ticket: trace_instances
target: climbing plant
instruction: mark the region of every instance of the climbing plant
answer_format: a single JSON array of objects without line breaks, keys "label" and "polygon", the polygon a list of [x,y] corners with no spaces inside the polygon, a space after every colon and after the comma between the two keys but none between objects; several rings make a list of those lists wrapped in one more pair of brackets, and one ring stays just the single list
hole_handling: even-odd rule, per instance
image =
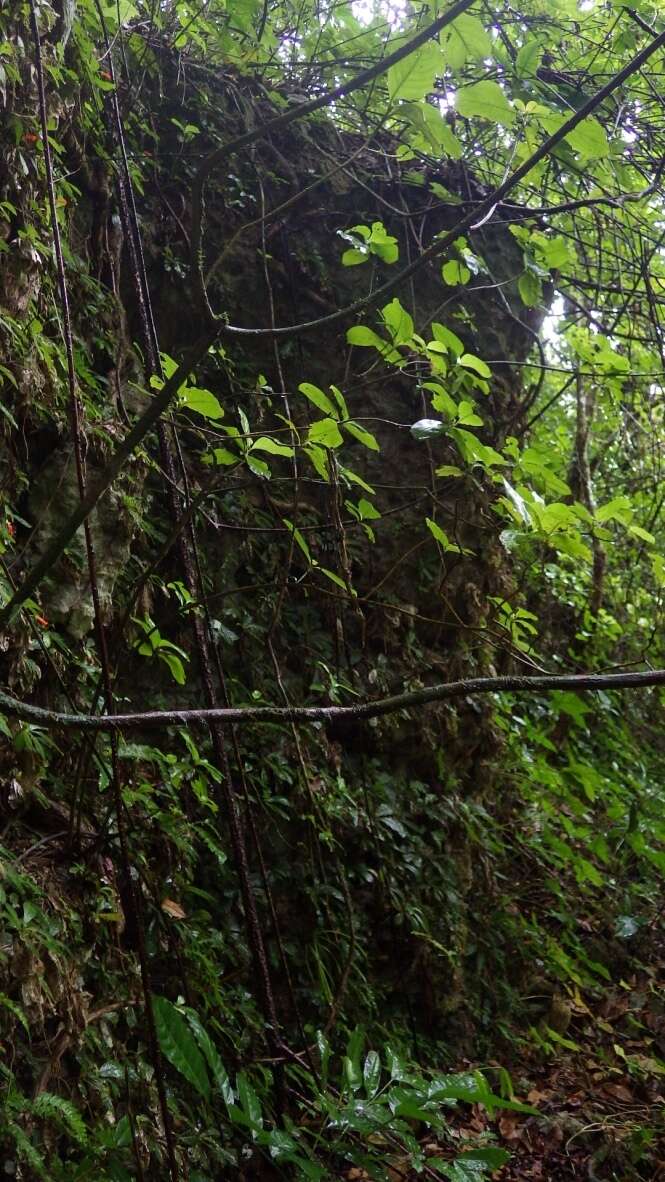
[{"label": "climbing plant", "polygon": [[[627,977],[653,973],[662,869],[663,491],[662,21],[654,4],[522,4],[254,3],[14,2],[0,12],[3,159],[0,169],[1,572],[3,829],[0,833],[0,1034],[7,1046],[1,1135],[7,1175],[61,1179],[289,1177],[474,1177],[510,1168],[500,1121],[538,1119],[537,1106],[510,1077],[517,1060],[581,1052],[569,1023],[586,1021]],[[611,1026],[603,1067],[649,1081],[665,1071],[652,1033],[641,1051]],[[653,1177],[655,1135],[645,1120],[604,1161],[608,1177]]]}]

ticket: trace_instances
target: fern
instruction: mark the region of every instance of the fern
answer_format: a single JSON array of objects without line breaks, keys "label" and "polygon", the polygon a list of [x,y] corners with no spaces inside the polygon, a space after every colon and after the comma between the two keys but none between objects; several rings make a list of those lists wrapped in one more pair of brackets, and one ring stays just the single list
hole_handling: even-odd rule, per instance
[{"label": "fern", "polygon": [[0,992],[0,1005],[8,1010],[14,1015],[24,1028],[29,1037],[30,1035],[30,1028],[25,1014],[19,1005],[6,995]]},{"label": "fern", "polygon": [[82,1118],[76,1107],[69,1101],[52,1093],[44,1092],[37,1097],[31,1106],[33,1114],[44,1119],[50,1119],[61,1128],[69,1132],[80,1145],[85,1145],[88,1140],[88,1134]]},{"label": "fern", "polygon": [[14,1139],[15,1150],[18,1158],[28,1163],[36,1175],[48,1182],[52,1182],[51,1176],[48,1172],[44,1159],[21,1128],[14,1121],[8,1121],[6,1127],[9,1134]]}]

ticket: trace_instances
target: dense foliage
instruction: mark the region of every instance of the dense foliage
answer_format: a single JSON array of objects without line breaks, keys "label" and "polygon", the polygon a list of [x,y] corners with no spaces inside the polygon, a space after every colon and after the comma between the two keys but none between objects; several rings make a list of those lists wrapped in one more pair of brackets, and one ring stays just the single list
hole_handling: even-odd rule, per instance
[{"label": "dense foliage", "polygon": [[[541,1099],[528,1074],[562,1055],[595,1086],[630,1087],[623,1119],[595,1111],[587,1177],[654,1178],[661,1144],[665,1030],[657,995],[665,844],[662,712],[665,557],[663,522],[663,45],[657,5],[555,2],[423,4],[144,0],[12,0],[0,10],[3,158],[0,164],[0,618],[2,661],[0,887],[0,1159],[7,1177],[79,1180],[266,1178],[542,1177],[510,1171],[511,1120],[537,1124]],[[589,1134],[582,1124],[566,1132],[567,1177],[578,1177],[570,1143]]]}]

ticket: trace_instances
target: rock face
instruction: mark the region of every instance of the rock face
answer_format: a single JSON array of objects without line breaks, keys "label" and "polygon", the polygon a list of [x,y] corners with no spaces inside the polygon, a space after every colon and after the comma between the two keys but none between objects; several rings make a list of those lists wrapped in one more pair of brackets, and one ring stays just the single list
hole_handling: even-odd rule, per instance
[{"label": "rock face", "polygon": [[[491,598],[507,598],[513,584],[491,507],[495,489],[474,472],[438,484],[436,496],[464,553],[443,565],[423,530],[436,466],[455,461],[449,441],[419,442],[409,428],[432,413],[419,358],[389,368],[375,350],[348,347],[345,330],[356,323],[382,330],[378,309],[317,329],[311,322],[368,294],[445,232],[483,195],[462,165],[444,166],[434,175],[417,165],[398,167],[387,137],[365,146],[324,121],[290,129],[280,142],[268,141],[207,186],[205,247],[211,302],[235,325],[258,328],[305,323],[308,327],[285,342],[225,337],[195,378],[221,401],[229,424],[245,412],[252,431],[283,431],[285,420],[307,428],[309,407],[297,392],[301,381],[343,390],[351,416],[377,435],[380,454],[352,442],[343,462],[376,491],[377,517],[370,533],[350,513],[343,479],[330,485],[301,463],[296,488],[287,465],[270,484],[253,470],[210,495],[198,520],[199,547],[218,649],[226,674],[247,690],[273,698],[280,687],[295,701],[345,685],[379,693],[431,679],[491,670],[498,662],[485,630]],[[345,785],[380,785],[385,832],[396,841],[410,784],[426,785],[432,813],[410,818],[414,828],[438,832],[439,886],[454,902],[431,938],[451,949],[448,973],[410,924],[395,937],[393,904],[371,868],[373,835],[341,822],[337,839],[357,847],[358,863],[369,867],[355,905],[375,920],[375,943],[365,951],[369,974],[384,975],[392,941],[403,949],[395,961],[394,1004],[420,1006],[431,1029],[448,1026],[465,1038],[463,1003],[469,925],[466,911],[479,874],[456,805],[478,807],[491,792],[500,737],[489,706],[468,704],[318,735],[315,754]],[[0,323],[12,378],[0,470],[6,503],[20,522],[22,550],[11,571],[15,578],[39,557],[78,498],[68,427],[67,395],[58,321],[52,314],[52,289],[20,237],[13,235],[0,285]],[[69,273],[86,429],[87,476],[90,482],[140,407],[140,368],[133,368],[131,342],[140,338],[140,318],[128,263],[100,230],[118,216],[109,185],[93,200],[88,179],[102,167],[75,142],[68,163],[82,194],[69,213]],[[473,260],[466,284],[442,283],[440,259],[429,263],[385,299],[398,298],[425,337],[434,321],[452,328],[467,351],[497,365],[482,405],[485,442],[498,446],[519,422],[524,399],[519,366],[531,351],[542,313],[522,305],[517,287],[522,254],[501,208],[445,258]],[[199,334],[199,316],[187,281],[192,165],[172,166],[180,146],[170,117],[186,118],[176,82],[160,104],[153,182],[140,197],[139,210],[160,347],[174,358]],[[126,603],[130,560],[146,566],[173,525],[156,480],[145,484],[147,464],[134,461],[91,519],[103,616],[113,626]],[[86,639],[93,625],[84,543],[78,534],[42,589],[39,606],[71,641]],[[359,593],[355,604],[311,580],[305,584],[284,523],[296,515],[316,564],[344,572]],[[381,222],[400,247],[392,268],[373,258],[362,266],[343,267],[340,260],[353,228]],[[140,661],[127,646],[119,688],[131,698],[140,684],[142,702],[175,695],[163,663]],[[160,570],[156,616],[174,642],[188,647],[186,622],[172,609],[179,569],[172,555]],[[194,425],[182,431],[182,446],[193,492],[211,475],[203,463],[206,435]],[[210,144],[233,133],[239,114],[220,97]],[[247,764],[267,777],[274,754],[259,739]],[[187,685],[176,696],[198,700],[197,664],[192,654]],[[302,799],[291,820],[296,844],[308,805]],[[248,82],[245,93],[259,119],[264,113]],[[18,330],[18,320],[31,314],[33,331]],[[147,545],[140,529],[144,515],[152,532]],[[304,767],[302,753],[294,747],[288,758]],[[277,903],[290,916],[294,906],[278,896]],[[265,657],[269,636],[275,665]],[[271,215],[260,227],[261,204]]]}]

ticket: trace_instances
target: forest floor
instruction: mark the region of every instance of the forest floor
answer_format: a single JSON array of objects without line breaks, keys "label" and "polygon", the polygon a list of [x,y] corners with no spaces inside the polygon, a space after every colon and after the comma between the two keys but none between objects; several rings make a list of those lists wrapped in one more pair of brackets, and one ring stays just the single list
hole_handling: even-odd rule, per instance
[{"label": "forest floor", "polygon": [[545,1182],[585,1179],[595,1182],[632,1182],[636,1179],[665,1180],[665,959],[662,953],[654,962],[612,988],[608,987],[592,1012],[577,993],[566,1033],[552,1046],[552,1031],[542,1037],[550,1043],[530,1052],[513,1067],[512,1075],[517,1098],[539,1110],[536,1117],[508,1111],[490,1118],[485,1110],[477,1107],[453,1132],[460,1143],[481,1143],[488,1137],[512,1154],[509,1162],[492,1176],[502,1182],[541,1178]]}]

